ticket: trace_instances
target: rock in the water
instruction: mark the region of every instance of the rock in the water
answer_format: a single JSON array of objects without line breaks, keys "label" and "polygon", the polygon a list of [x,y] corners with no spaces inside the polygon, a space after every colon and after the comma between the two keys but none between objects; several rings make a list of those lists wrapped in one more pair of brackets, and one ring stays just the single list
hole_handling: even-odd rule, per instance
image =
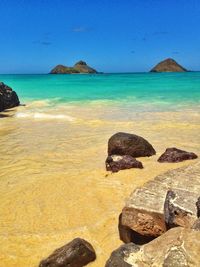
[{"label": "rock in the water", "polygon": [[150,72],[186,72],[187,70],[180,65],[174,60],[170,58],[169,58],[162,61],[155,66]]},{"label": "rock in the water", "polygon": [[151,144],[146,140],[142,137],[132,134],[120,132],[115,134],[109,139],[108,144],[108,154],[109,156],[114,155],[129,155],[133,157],[143,157],[148,156],[148,157],[153,155],[157,153],[156,152]]},{"label": "rock in the water", "polygon": [[3,83],[4,82],[0,82],[0,111],[18,106],[20,105],[19,99],[15,91],[11,90],[13,89],[11,88]]},{"label": "rock in the water", "polygon": [[73,68],[79,72],[82,73],[97,73],[97,71],[86,64],[86,62],[82,61],[80,61],[76,63]]},{"label": "rock in the water", "polygon": [[200,266],[200,232],[180,227],[175,228],[171,229],[161,236],[155,239],[149,243],[135,249],[135,245],[127,244],[121,247],[113,252],[105,267],[119,267],[123,266],[127,267],[131,266],[144,267],[156,266],[157,267],[195,267]]},{"label": "rock in the water", "polygon": [[97,71],[86,64],[86,62],[82,61],[77,62],[73,67],[70,67],[62,65],[58,65],[51,70],[50,74],[67,74],[84,73],[97,73]]},{"label": "rock in the water", "polygon": [[60,248],[56,250],[46,259],[41,261],[41,262],[38,267],[80,267],[84,266],[93,261],[96,259],[96,255],[94,250],[90,243],[89,243],[83,239],[77,238]]},{"label": "rock in the water", "polygon": [[189,152],[175,148],[167,148],[165,152],[159,157],[158,162],[162,163],[165,162],[173,163],[174,162],[181,162],[185,160],[197,159],[195,158],[199,157],[194,153],[193,152]]},{"label": "rock in the water", "polygon": [[78,73],[80,72],[76,70],[72,67],[68,67],[63,65],[58,65],[52,69],[50,73],[51,74],[69,74]]},{"label": "rock in the water", "polygon": [[142,169],[143,167],[142,163],[141,162],[136,160],[136,159],[129,155],[119,156],[121,155],[111,155],[113,156],[108,156],[106,160],[106,170],[108,171],[117,172],[121,170],[133,168],[138,168]]},{"label": "rock in the water", "polygon": [[193,192],[190,192],[186,190],[174,189],[176,190],[169,190],[167,193],[164,205],[164,211],[165,221],[168,228],[170,228],[178,226],[189,228],[193,225],[197,217],[196,214],[195,199],[197,195]]},{"label": "rock in the water", "polygon": [[112,252],[112,253],[110,257],[106,263],[105,267],[130,267],[133,265],[131,265],[126,262],[125,263],[125,258],[131,254],[132,253],[134,253],[140,250],[140,247],[136,245],[133,243],[128,243],[130,244],[122,245],[119,248]]},{"label": "rock in the water", "polygon": [[180,215],[185,214],[187,215],[182,218],[178,215],[172,220],[176,225],[183,225],[188,227],[192,227],[192,225],[197,218],[197,212],[196,203],[199,196],[200,188],[200,162],[198,162],[189,166],[169,171],[156,177],[153,181],[147,182],[144,186],[133,191],[130,197],[127,199],[126,204],[122,211],[121,221],[121,225],[127,228],[120,228],[124,230],[128,228],[144,236],[155,238],[164,233],[170,227],[170,222],[168,227],[165,222],[166,214],[164,212],[164,206],[166,195],[168,190],[174,191],[177,196],[174,202],[174,205],[178,205],[182,208]]}]

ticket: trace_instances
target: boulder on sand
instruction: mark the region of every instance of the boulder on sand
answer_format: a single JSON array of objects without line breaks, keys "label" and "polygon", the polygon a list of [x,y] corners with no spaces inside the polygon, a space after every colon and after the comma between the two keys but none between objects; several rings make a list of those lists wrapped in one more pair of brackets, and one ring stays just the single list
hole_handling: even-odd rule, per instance
[{"label": "boulder on sand", "polygon": [[158,162],[162,163],[165,162],[173,163],[176,162],[181,162],[185,160],[197,159],[196,158],[198,157],[195,153],[191,152],[189,152],[175,148],[174,147],[172,148],[167,148],[165,152],[159,157]]},{"label": "boulder on sand", "polygon": [[79,238],[76,238],[69,243],[60,248],[59,248],[52,253],[47,259],[41,261],[39,265],[39,267],[67,267],[65,266],[72,267],[80,267],[84,266],[93,261],[96,259],[96,255],[94,250],[90,243],[89,243],[83,239]]},{"label": "boulder on sand", "polygon": [[121,155],[111,155],[113,156],[108,156],[106,160],[106,170],[108,171],[117,172],[121,170],[133,168],[138,168],[142,169],[143,167],[142,163],[141,162],[136,160],[136,159],[129,155],[119,156]]},{"label": "boulder on sand", "polygon": [[[197,208],[200,189],[200,162],[188,166],[169,171],[156,177],[154,180],[148,182],[141,187],[134,190],[126,202],[125,206],[122,211],[120,231],[124,231],[119,236],[125,236],[128,241],[134,242],[134,234],[132,233],[136,232],[143,236],[155,238],[163,234],[171,227],[175,225],[191,228],[198,217],[198,208]],[[169,190],[173,191],[176,197],[171,196],[169,200],[167,193]],[[133,237],[133,241],[129,239]],[[126,236],[126,231],[128,231]]]},{"label": "boulder on sand", "polygon": [[156,154],[156,152],[152,145],[146,140],[142,137],[132,134],[120,132],[115,134],[109,139],[108,144],[108,154],[109,156],[114,155],[129,155],[135,158],[140,157],[144,157],[148,156],[148,157]]},{"label": "boulder on sand", "polygon": [[12,90],[12,88],[6,85],[2,82],[0,82],[0,111],[2,111],[6,109],[12,108],[20,105],[20,102],[18,97],[15,91]]}]

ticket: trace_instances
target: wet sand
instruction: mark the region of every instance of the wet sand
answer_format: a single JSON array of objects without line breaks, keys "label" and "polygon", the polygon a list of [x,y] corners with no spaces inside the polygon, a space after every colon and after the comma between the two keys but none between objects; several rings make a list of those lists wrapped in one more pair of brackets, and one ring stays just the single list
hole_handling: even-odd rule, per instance
[{"label": "wet sand", "polygon": [[[137,113],[132,110],[116,106],[104,105],[61,106],[52,109],[48,107],[41,108],[40,102],[26,107],[20,107],[6,114],[14,116],[0,118],[0,151],[1,159],[0,182],[0,244],[0,267],[36,267],[41,259],[46,257],[55,249],[78,237],[86,238],[95,248],[97,255],[97,260],[87,266],[96,267],[104,266],[106,261],[113,249],[117,248],[122,243],[119,239],[117,226],[119,213],[123,207],[125,200],[132,191],[157,175],[171,169],[190,164],[197,160],[174,164],[160,164],[156,160],[166,148],[173,146],[200,154],[200,114],[197,108],[171,112],[141,112]],[[157,152],[155,156],[148,158],[140,158],[144,166],[144,170],[136,169],[127,170],[112,174],[106,172],[104,163],[106,156],[108,138],[117,131],[131,132],[142,136],[153,145]]]}]

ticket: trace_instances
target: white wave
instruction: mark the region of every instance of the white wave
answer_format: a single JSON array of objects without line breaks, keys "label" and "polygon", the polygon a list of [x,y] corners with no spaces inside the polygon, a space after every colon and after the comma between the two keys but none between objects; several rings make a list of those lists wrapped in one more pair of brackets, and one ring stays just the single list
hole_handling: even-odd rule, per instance
[{"label": "white wave", "polygon": [[33,113],[28,112],[24,113],[26,112],[19,112],[17,113],[16,113],[15,117],[20,118],[25,118],[42,119],[48,119],[46,120],[51,119],[49,120],[53,119],[57,119],[66,120],[71,122],[75,120],[75,118],[71,116],[62,114],[53,114],[55,115],[45,113],[41,113],[37,112]]}]

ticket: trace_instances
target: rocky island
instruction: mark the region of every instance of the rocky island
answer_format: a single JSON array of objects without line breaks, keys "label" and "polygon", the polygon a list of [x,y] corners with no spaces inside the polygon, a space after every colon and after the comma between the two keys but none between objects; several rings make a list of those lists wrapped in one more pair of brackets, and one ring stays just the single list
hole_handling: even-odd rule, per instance
[{"label": "rocky island", "polygon": [[186,72],[187,70],[176,62],[174,59],[170,58],[169,58],[167,59],[166,59],[157,64],[154,68],[152,68],[150,72]]},{"label": "rocky island", "polygon": [[62,65],[58,65],[51,70],[50,74],[75,74],[79,73],[92,74],[92,73],[94,74],[99,73],[96,70],[87,65],[87,63],[83,61],[79,61],[72,67],[70,67]]}]

